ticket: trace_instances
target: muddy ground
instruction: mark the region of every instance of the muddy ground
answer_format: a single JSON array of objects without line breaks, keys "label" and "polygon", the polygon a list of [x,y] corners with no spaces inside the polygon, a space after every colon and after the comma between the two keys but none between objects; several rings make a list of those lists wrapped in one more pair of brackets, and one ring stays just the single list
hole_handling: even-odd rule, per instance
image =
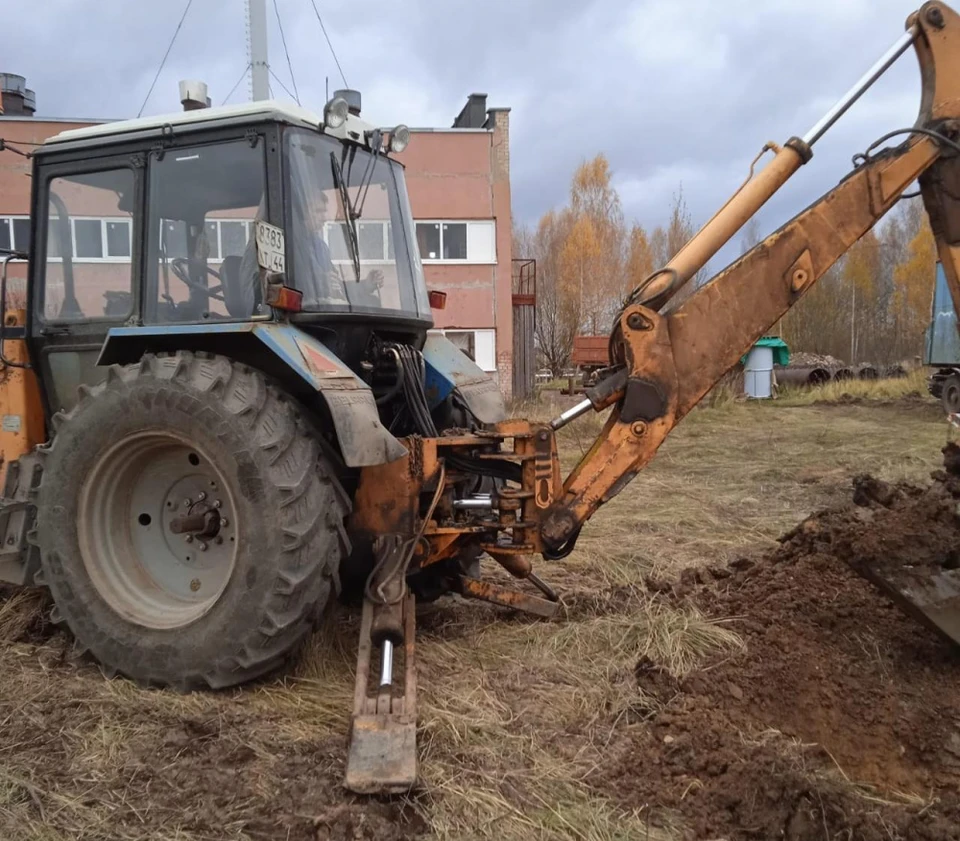
[{"label": "muddy ground", "polygon": [[[629,805],[651,807],[653,822],[679,811],[692,839],[928,839],[935,841],[960,838],[960,658],[956,648],[901,612],[851,569],[874,569],[895,580],[910,583],[926,572],[956,571],[960,530],[960,451],[951,446],[944,455],[950,473],[939,471],[929,486],[891,485],[868,476],[856,477],[852,491],[857,503],[816,513],[783,537],[781,547],[762,557],[743,557],[726,565],[686,570],[677,582],[650,581],[670,601],[691,601],[710,615],[730,617],[746,642],[745,652],[704,666],[679,682],[650,661],[637,663],[638,686],[653,700],[651,720],[611,751],[611,764],[594,783]],[[956,592],[960,593],[960,573],[953,573]]]},{"label": "muddy ground", "polygon": [[[938,406],[931,401],[916,405],[732,406],[692,413],[650,466],[591,522],[569,560],[537,568],[563,595],[563,615],[547,623],[456,599],[439,601],[421,614],[419,624],[421,791],[408,799],[356,799],[342,790],[358,618],[349,611],[336,612],[286,673],[236,691],[187,695],[139,689],[124,679],[105,680],[96,665],[74,653],[69,636],[49,626],[42,593],[0,593],[0,839],[15,841],[272,841],[442,839],[649,841],[773,839],[833,841],[959,838],[960,744],[960,663],[950,648],[895,609],[849,569],[853,559],[950,565],[957,534],[955,479],[928,480],[948,430]],[[561,455],[570,467],[598,430],[585,419],[561,431]],[[865,470],[887,481],[858,479]]]}]

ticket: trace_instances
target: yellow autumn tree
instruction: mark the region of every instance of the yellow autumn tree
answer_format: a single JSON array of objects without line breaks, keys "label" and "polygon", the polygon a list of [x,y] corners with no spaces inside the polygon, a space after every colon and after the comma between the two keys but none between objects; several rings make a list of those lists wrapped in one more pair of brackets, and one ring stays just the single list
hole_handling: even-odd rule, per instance
[{"label": "yellow autumn tree", "polygon": [[906,260],[895,267],[894,274],[894,287],[891,306],[901,358],[922,353],[923,335],[930,317],[934,284],[936,258],[934,237],[928,221],[925,216],[918,231],[908,244]]},{"label": "yellow autumn tree", "polygon": [[625,297],[644,280],[652,274],[656,266],[653,248],[650,239],[643,227],[635,223],[630,230],[626,268],[624,275],[625,284],[622,291]]},{"label": "yellow autumn tree", "polygon": [[874,231],[870,230],[850,248],[843,263],[841,274],[849,296],[846,307],[850,323],[850,346],[848,358],[851,364],[875,360],[883,338],[882,322],[883,314],[877,305],[880,259],[879,242]]},{"label": "yellow autumn tree", "polygon": [[563,251],[565,268],[564,274],[570,293],[576,295],[579,302],[581,331],[592,334],[602,334],[609,331],[614,315],[621,303],[626,263],[626,231],[620,199],[612,183],[613,175],[606,157],[601,154],[579,166],[572,178],[569,211],[573,219]]}]

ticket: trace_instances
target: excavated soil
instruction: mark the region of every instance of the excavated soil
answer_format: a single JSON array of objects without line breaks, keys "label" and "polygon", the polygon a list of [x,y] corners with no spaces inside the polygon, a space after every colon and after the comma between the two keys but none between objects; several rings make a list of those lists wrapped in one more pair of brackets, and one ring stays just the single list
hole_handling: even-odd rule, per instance
[{"label": "excavated soil", "polygon": [[864,475],[854,481],[854,505],[813,515],[781,539],[781,547],[765,557],[739,559],[726,567],[686,570],[677,583],[649,582],[667,599],[692,603],[711,616],[728,617],[746,642],[744,651],[678,681],[647,660],[637,664],[637,680],[651,714],[648,722],[611,750],[610,761],[593,783],[629,808],[644,808],[652,823],[680,823],[695,839],[930,839],[960,839],[960,656],[957,649],[901,612],[853,570],[867,565],[906,582],[925,572],[956,569],[960,531],[960,449],[947,446],[944,472],[935,473],[930,487],[891,486]]}]

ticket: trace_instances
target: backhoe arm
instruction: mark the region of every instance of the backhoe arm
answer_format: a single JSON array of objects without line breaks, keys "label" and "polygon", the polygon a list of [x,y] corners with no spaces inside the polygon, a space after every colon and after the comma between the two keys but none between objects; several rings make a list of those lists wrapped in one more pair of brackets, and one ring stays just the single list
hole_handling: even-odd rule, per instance
[{"label": "backhoe arm", "polygon": [[563,419],[584,408],[614,407],[598,439],[564,483],[563,491],[541,520],[541,541],[549,552],[562,554],[594,511],[621,490],[648,463],[671,430],[766,331],[793,306],[832,265],[896,203],[906,188],[918,178],[955,305],[960,307],[960,150],[956,143],[960,121],[960,17],[941,3],[927,3],[907,21],[907,33],[835,110],[834,121],[912,41],[920,63],[923,86],[920,118],[901,146],[869,155],[844,181],[669,312],[664,311],[666,303],[811,154],[810,147],[830,125],[822,120],[804,139],[792,138],[762,172],[740,190],[665,268],[649,278],[621,311],[612,338],[614,354],[625,366],[618,376],[596,387],[590,399]]}]

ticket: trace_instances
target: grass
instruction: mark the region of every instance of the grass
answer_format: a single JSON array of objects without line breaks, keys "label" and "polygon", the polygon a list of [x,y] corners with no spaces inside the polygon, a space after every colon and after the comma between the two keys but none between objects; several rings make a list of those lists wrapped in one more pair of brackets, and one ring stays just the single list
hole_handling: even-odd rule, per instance
[{"label": "grass", "polygon": [[[539,621],[451,598],[424,607],[419,622],[420,745],[423,792],[391,803],[353,799],[340,790],[352,693],[358,617],[342,608],[330,615],[288,675],[237,691],[188,695],[140,690],[124,679],[105,680],[95,667],[72,656],[67,637],[49,635],[38,621],[43,597],[31,591],[10,595],[0,605],[0,837],[7,839],[253,839],[329,837],[360,837],[388,841],[422,829],[430,839],[552,839],[672,841],[681,827],[650,826],[646,810],[624,811],[585,782],[620,736],[645,722],[657,702],[638,691],[633,667],[645,657],[678,677],[742,644],[731,624],[649,597],[643,579],[652,573],[669,576],[690,565],[716,563],[770,546],[778,535],[815,509],[848,498],[851,475],[867,471],[889,480],[922,478],[936,465],[948,428],[935,401],[927,399],[871,404],[776,401],[746,404],[729,399],[690,414],[648,467],[585,528],[576,552],[561,564],[539,563],[537,571],[560,591],[565,605],[558,620]],[[563,467],[570,468],[590,444],[603,419],[588,415],[560,432]],[[544,401],[515,407],[515,413],[551,417],[563,404]]]},{"label": "grass", "polygon": [[792,406],[856,401],[895,400],[910,399],[929,400],[930,396],[927,385],[928,373],[925,369],[917,369],[909,372],[906,377],[869,380],[850,379],[846,380],[834,380],[817,387],[797,388],[787,388],[782,391],[779,400],[783,404]]}]

